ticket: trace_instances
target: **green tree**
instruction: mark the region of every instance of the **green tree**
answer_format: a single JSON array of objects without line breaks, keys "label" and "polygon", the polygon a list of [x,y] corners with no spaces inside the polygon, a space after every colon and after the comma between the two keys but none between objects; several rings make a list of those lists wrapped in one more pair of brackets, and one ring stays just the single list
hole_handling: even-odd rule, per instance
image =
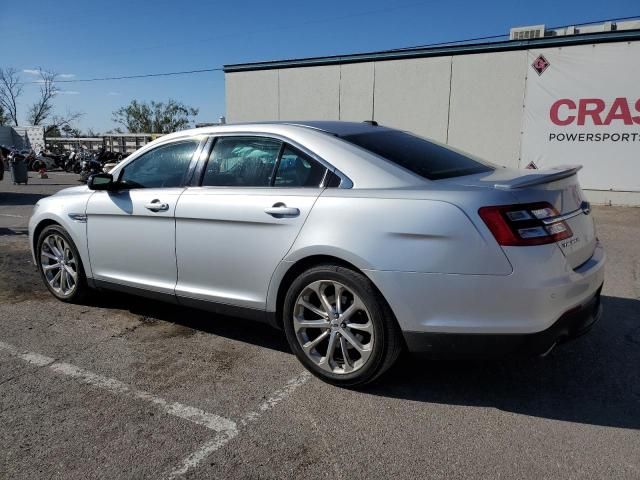
[{"label": "green tree", "polygon": [[63,136],[62,132],[58,126],[56,125],[51,125],[45,128],[45,136],[48,137],[61,137]]},{"label": "green tree", "polygon": [[113,121],[124,126],[129,133],[154,133],[165,134],[185,129],[189,127],[193,119],[198,113],[198,109],[184,105],[183,103],[170,99],[166,102],[139,102],[134,100],[128,105],[113,112]]},{"label": "green tree", "polygon": [[73,129],[72,125],[84,115],[80,112],[74,112],[68,109],[64,115],[54,115],[49,123],[45,128],[45,136],[50,137],[63,136],[63,132],[65,132]]},{"label": "green tree", "polygon": [[70,125],[66,124],[61,127],[61,130],[64,134],[64,136],[69,137],[79,137],[83,134],[82,133],[79,129],[71,127]]}]

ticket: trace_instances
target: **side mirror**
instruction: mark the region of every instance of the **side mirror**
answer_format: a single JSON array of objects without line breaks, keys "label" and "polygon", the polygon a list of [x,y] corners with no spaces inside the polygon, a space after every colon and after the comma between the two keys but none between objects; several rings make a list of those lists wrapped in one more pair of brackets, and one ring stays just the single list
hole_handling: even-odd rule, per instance
[{"label": "side mirror", "polygon": [[87,185],[90,190],[112,190],[114,186],[113,175],[106,173],[98,173],[90,176],[87,181]]}]

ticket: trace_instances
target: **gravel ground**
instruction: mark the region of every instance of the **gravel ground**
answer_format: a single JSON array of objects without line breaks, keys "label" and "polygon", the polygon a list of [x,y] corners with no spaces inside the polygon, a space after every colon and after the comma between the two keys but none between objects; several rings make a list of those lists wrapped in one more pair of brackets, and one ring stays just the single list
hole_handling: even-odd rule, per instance
[{"label": "gravel ground", "polygon": [[78,182],[75,175],[51,173],[48,180],[31,179],[28,186],[13,186],[6,176],[0,188],[0,479],[58,478],[381,478],[640,478],[640,209],[604,207],[594,209],[599,234],[609,257],[604,292],[605,315],[588,335],[555,349],[547,358],[510,359],[488,362],[436,362],[407,356],[375,385],[359,391],[334,388],[308,376],[288,349],[281,333],[262,325],[118,294],[101,294],[85,305],[67,305],[53,299],[42,284],[30,259],[25,228],[32,205],[41,197]]}]

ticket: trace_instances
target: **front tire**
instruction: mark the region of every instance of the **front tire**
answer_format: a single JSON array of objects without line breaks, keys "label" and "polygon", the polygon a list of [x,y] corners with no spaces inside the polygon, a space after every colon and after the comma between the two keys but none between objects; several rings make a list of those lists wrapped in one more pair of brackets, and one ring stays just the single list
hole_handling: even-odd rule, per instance
[{"label": "front tire", "polygon": [[372,382],[390,368],[400,354],[403,344],[401,333],[390,308],[368,278],[360,273],[340,265],[326,264],[311,268],[303,273],[291,284],[284,300],[283,315],[283,324],[289,345],[303,365],[314,375],[331,384],[346,387],[356,387]]},{"label": "front tire", "polygon": [[51,225],[43,229],[38,238],[36,254],[38,269],[45,284],[51,293],[61,301],[75,303],[82,301],[87,296],[88,288],[81,260],[77,248],[64,228],[58,225]]}]

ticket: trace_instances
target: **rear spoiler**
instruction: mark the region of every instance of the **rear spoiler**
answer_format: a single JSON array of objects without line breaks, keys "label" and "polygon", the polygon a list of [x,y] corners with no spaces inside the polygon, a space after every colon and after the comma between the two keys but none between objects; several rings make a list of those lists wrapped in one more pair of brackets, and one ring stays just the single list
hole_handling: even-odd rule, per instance
[{"label": "rear spoiler", "polygon": [[510,190],[548,183],[569,177],[576,174],[582,167],[582,165],[567,165],[539,171],[531,174],[522,176],[507,183],[497,183],[493,186],[498,189]]}]

